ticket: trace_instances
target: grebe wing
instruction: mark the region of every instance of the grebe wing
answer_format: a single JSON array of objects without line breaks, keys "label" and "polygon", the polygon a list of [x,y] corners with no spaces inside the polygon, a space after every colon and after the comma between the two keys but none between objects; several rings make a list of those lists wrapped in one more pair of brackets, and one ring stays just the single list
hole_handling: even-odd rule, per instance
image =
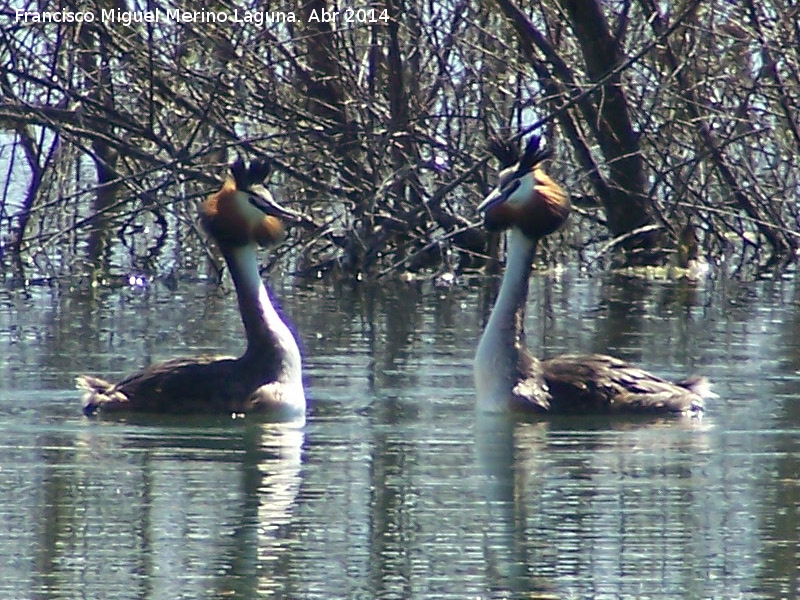
[{"label": "grebe wing", "polygon": [[554,412],[606,412],[671,413],[698,412],[703,410],[702,396],[708,396],[707,381],[701,378],[692,379],[675,383],[649,373],[624,361],[607,355],[594,354],[590,355],[565,355],[542,361],[541,366],[544,379],[549,387]]},{"label": "grebe wing", "polygon": [[517,362],[516,384],[512,388],[513,399],[518,408],[524,411],[547,412],[551,410],[550,394],[541,367],[541,361],[535,357],[525,347],[520,347]]},{"label": "grebe wing", "polygon": [[[229,357],[216,357],[204,356],[195,358],[179,358],[152,365],[114,385],[96,377],[82,376],[77,379],[78,387],[85,390],[84,401],[84,414],[91,415],[100,410],[124,411],[129,410],[167,413],[226,412],[221,400],[231,395],[231,389],[221,389],[248,385],[236,377],[233,367],[237,359]],[[247,395],[243,390],[240,395],[246,399]]]}]

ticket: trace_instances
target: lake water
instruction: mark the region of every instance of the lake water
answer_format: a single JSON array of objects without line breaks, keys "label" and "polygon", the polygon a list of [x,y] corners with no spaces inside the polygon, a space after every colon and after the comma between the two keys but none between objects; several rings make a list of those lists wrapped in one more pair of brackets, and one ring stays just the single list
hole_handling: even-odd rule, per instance
[{"label": "lake water", "polygon": [[241,331],[233,296],[209,285],[181,283],[175,293],[160,285],[93,294],[49,288],[0,291],[0,591],[2,598],[231,599],[614,598],[799,598],[800,526],[800,306],[794,276],[743,283],[720,278],[698,286],[564,272],[534,274],[528,318],[528,342],[546,356],[567,351],[609,351],[672,378],[699,371],[713,378],[718,395],[701,420],[615,420],[572,418],[530,421],[475,416],[471,360],[489,301],[490,280],[472,280],[444,290],[425,284],[279,286],[276,292],[301,336],[310,408],[305,428],[220,418],[92,420],[82,417],[73,378],[85,372],[116,378],[152,360],[202,353],[236,353],[241,347]]}]

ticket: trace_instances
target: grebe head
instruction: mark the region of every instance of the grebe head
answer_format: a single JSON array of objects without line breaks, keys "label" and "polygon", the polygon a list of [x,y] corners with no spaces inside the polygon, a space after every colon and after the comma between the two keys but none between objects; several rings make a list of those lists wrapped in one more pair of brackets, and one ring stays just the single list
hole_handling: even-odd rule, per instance
[{"label": "grebe head", "polygon": [[204,226],[219,243],[234,246],[240,246],[256,243],[264,246],[281,241],[284,235],[283,220],[294,222],[300,220],[300,214],[280,206],[262,183],[271,171],[271,165],[264,161],[253,161],[248,167],[241,159],[237,159],[230,167],[230,173],[219,191],[211,195],[201,207],[201,219]]},{"label": "grebe head", "polygon": [[[514,164],[502,170],[499,175],[497,185],[476,209],[485,214],[484,220],[486,228],[492,231],[502,231],[511,227],[517,227],[527,236],[534,239],[539,239],[559,229],[565,222],[571,209],[569,198],[563,189],[543,171],[542,162],[551,156],[552,150],[539,148],[540,138],[534,135],[529,141],[521,158]],[[497,155],[501,162],[507,162],[507,147],[504,155]]]}]

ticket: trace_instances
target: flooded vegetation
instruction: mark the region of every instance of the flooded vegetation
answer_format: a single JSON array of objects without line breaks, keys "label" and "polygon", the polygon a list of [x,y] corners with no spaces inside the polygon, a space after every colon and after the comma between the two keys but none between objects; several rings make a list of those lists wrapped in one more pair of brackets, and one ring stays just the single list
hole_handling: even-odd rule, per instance
[{"label": "flooded vegetation", "polygon": [[[487,148],[494,143],[508,150],[529,134],[541,134],[556,155],[550,173],[567,188],[579,209],[557,241],[601,265],[661,265],[672,260],[684,240],[695,237],[704,257],[763,267],[793,260],[797,249],[800,127],[797,116],[798,55],[793,7],[779,3],[685,2],[669,9],[645,1],[619,4],[585,0],[521,7],[511,3],[449,2],[335,11],[319,0],[301,6],[276,4],[267,10],[294,18],[258,23],[241,18],[250,7],[176,7],[156,1],[121,7],[100,1],[90,6],[67,0],[58,14],[96,17],[45,22],[28,17],[52,9],[23,1],[2,26],[3,102],[0,112],[1,171],[8,178],[0,193],[0,246],[4,265],[29,277],[56,277],[75,267],[101,280],[123,251],[134,269],[160,276],[175,269],[175,262],[200,260],[204,238],[194,226],[197,202],[218,184],[234,155],[270,159],[276,171],[270,184],[307,217],[290,242],[296,272],[309,276],[329,273],[372,279],[406,273],[445,273],[478,267],[497,252],[498,239],[475,227],[473,209],[494,184],[496,165]],[[183,18],[200,13],[214,18]]]}]

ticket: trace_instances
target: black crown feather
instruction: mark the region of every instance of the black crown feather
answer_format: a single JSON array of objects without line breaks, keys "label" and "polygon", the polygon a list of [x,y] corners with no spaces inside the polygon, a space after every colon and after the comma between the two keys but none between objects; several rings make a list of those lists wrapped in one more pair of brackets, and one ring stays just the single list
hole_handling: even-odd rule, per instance
[{"label": "black crown feather", "polygon": [[509,140],[502,140],[498,138],[493,138],[489,140],[488,147],[489,151],[499,160],[501,166],[501,170],[519,163],[517,172],[521,174],[529,171],[537,164],[549,158],[552,154],[552,150],[548,148],[540,149],[541,138],[537,135],[533,135],[528,141],[524,151],[520,158],[520,153],[516,145]]},{"label": "black crown feather", "polygon": [[253,160],[248,167],[241,157],[231,164],[230,170],[238,189],[243,190],[249,189],[252,185],[262,183],[268,177],[272,170],[272,166],[270,162],[265,160]]},{"label": "black crown feather", "polygon": [[524,173],[529,171],[537,164],[549,158],[552,154],[552,150],[548,148],[540,149],[540,144],[541,138],[537,135],[530,137],[523,154],[519,162],[518,173]]}]

